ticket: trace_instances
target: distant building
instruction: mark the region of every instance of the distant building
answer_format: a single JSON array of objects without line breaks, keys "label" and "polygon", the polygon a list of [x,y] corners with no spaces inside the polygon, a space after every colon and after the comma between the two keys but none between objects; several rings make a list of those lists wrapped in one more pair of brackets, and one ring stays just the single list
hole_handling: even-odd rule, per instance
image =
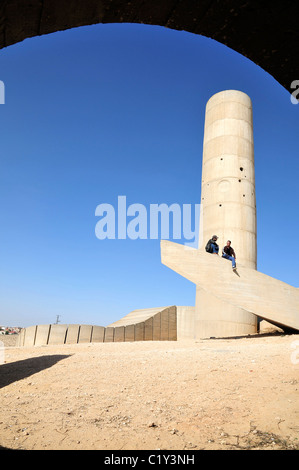
[{"label": "distant building", "polygon": [[1,326],[0,329],[0,335],[10,335],[19,334],[21,332],[22,328],[20,327],[5,327]]}]

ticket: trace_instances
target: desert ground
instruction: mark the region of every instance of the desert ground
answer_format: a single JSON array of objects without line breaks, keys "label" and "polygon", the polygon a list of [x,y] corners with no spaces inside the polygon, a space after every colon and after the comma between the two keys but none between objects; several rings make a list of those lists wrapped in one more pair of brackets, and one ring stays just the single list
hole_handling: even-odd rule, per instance
[{"label": "desert ground", "polygon": [[299,376],[299,335],[276,334],[238,338],[175,342],[100,343],[18,348],[14,346],[15,337],[0,337],[5,343],[4,364],[0,365],[0,447],[12,449],[39,450],[97,450],[184,450],[299,449],[299,417],[298,398]]}]

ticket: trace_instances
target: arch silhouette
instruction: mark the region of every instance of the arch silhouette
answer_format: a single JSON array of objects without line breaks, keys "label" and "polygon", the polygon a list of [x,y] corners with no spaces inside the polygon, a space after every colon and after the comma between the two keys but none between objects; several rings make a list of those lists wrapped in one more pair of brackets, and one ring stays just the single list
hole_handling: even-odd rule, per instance
[{"label": "arch silhouette", "polygon": [[162,26],[178,30],[182,30],[212,38],[242,54],[269,73],[286,89],[290,91],[291,83],[299,77],[299,71],[296,46],[299,42],[298,24],[299,4],[290,0],[263,5],[257,0],[250,1],[240,0],[172,0],[152,0],[148,2],[141,0],[32,0],[28,2],[21,0],[4,0],[0,6],[0,49],[28,38],[76,27],[100,23],[142,23]]}]

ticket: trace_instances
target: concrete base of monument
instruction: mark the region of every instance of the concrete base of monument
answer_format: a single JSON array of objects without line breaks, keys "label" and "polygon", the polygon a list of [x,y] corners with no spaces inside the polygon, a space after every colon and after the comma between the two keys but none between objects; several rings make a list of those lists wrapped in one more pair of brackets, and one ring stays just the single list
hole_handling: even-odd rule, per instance
[{"label": "concrete base of monument", "polygon": [[196,287],[196,302],[194,314],[195,318],[195,333],[196,339],[200,339],[214,337],[242,336],[247,335],[257,334],[258,328],[257,316],[243,309],[228,303],[212,295],[200,287]]}]

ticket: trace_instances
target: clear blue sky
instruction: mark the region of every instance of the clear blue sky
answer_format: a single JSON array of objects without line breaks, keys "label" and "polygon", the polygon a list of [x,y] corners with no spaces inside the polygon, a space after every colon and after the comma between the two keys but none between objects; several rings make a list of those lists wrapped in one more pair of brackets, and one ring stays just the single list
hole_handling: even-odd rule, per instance
[{"label": "clear blue sky", "polygon": [[98,240],[95,235],[95,208],[102,203],[116,204],[118,195],[126,195],[128,204],[179,203],[200,203],[201,166],[205,104],[214,93],[226,89],[238,89],[248,94],[253,101],[258,231],[258,270],[299,287],[298,223],[299,169],[298,148],[299,106],[291,104],[289,94],[271,76],[244,57],[213,40],[191,34],[153,26],[124,24],[90,26],[30,39],[0,51],[0,78],[6,85],[6,104],[0,106],[1,137],[0,142],[0,324],[27,326],[32,324],[53,323],[59,313],[62,323],[82,323],[106,325],[122,317],[134,309],[168,305],[195,305],[195,286],[160,263],[160,240]]}]

